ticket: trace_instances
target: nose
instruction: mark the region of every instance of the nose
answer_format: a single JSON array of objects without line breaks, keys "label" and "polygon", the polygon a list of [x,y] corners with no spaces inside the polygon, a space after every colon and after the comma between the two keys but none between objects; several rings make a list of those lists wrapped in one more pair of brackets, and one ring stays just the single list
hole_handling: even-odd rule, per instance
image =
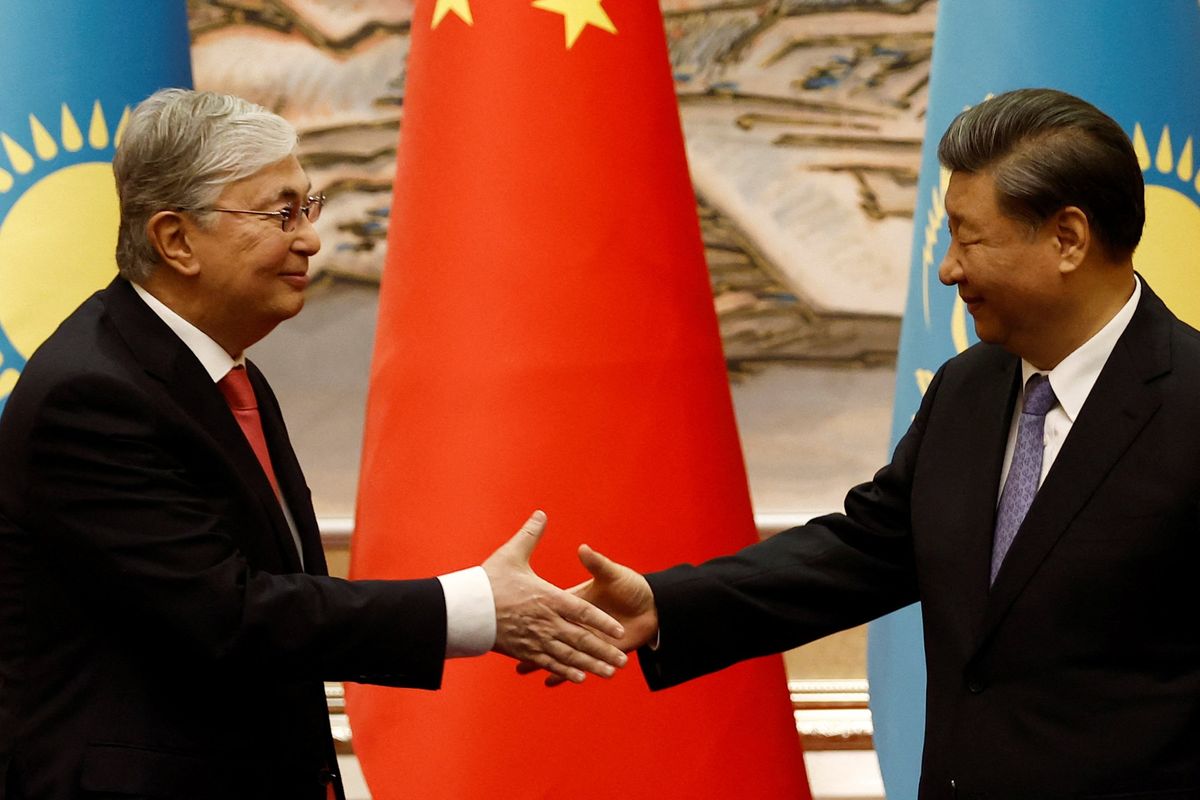
[{"label": "nose", "polygon": [[321,242],[314,225],[305,214],[300,214],[292,241],[292,249],[297,252],[306,256],[314,255],[320,250]]},{"label": "nose", "polygon": [[945,285],[950,286],[955,285],[962,281],[963,273],[956,244],[952,239],[938,270],[939,280]]}]

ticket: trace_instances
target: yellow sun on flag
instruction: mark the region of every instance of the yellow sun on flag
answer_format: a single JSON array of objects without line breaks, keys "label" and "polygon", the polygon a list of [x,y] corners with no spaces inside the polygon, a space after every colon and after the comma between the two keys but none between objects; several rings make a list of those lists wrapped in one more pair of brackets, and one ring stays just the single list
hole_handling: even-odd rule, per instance
[{"label": "yellow sun on flag", "polygon": [[1181,146],[1176,145],[1169,126],[1163,126],[1152,151],[1141,124],[1136,123],[1132,141],[1146,182],[1146,224],[1141,242],[1134,256],[1135,267],[1178,317],[1194,327],[1200,327],[1200,172],[1197,168],[1193,136],[1187,136]]},{"label": "yellow sun on flag", "polygon": [[[95,101],[83,129],[71,109],[63,102],[57,125],[49,126],[31,114],[28,130],[0,131],[0,207],[9,209],[0,215],[0,333],[25,359],[83,299],[109,281],[116,272],[115,250],[119,210],[110,164],[113,145],[119,142],[130,112],[126,106],[114,132],[105,117],[100,101]],[[9,394],[18,376],[17,364],[7,363],[0,349],[0,402]]]}]

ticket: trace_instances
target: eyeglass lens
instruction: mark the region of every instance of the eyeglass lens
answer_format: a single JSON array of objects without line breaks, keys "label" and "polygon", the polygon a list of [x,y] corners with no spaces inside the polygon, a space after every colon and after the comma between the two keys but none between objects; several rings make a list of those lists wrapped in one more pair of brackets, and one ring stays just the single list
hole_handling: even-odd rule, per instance
[{"label": "eyeglass lens", "polygon": [[282,227],[285,232],[292,232],[297,227],[299,216],[302,212],[313,224],[319,219],[326,197],[322,194],[307,197],[305,205],[300,205],[299,199],[295,201],[282,213]]}]

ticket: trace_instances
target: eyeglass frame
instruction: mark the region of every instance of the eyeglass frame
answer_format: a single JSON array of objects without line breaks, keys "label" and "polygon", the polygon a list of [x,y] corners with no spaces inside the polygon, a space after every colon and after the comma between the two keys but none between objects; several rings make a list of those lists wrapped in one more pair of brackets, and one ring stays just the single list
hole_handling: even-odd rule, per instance
[{"label": "eyeglass frame", "polygon": [[[304,198],[308,201],[306,205],[298,205],[295,201],[287,208],[276,211],[266,211],[217,207],[177,208],[176,211],[201,213],[214,212],[246,214],[267,217],[279,217],[281,221],[281,231],[286,232],[294,232],[299,222],[299,214],[303,215],[311,223],[316,221],[320,216],[327,198],[323,192]],[[294,218],[292,208],[296,208],[299,213]],[[290,229],[287,225],[294,219],[295,221]],[[316,210],[315,217],[311,211],[315,206]]]}]

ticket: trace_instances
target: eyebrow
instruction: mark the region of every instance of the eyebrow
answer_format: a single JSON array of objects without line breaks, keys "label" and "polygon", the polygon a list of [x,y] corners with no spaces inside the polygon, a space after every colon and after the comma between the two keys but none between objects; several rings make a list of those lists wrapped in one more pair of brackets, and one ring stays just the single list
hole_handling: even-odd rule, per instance
[{"label": "eyebrow", "polygon": [[970,221],[968,217],[961,209],[953,208],[943,200],[943,206],[947,221],[957,224],[969,223]]},{"label": "eyebrow", "polygon": [[290,201],[297,198],[304,199],[308,197],[312,190],[312,184],[310,180],[306,186],[305,190],[301,193],[290,187],[286,187],[281,189],[274,195],[263,200],[262,204],[269,204],[281,201]]}]

